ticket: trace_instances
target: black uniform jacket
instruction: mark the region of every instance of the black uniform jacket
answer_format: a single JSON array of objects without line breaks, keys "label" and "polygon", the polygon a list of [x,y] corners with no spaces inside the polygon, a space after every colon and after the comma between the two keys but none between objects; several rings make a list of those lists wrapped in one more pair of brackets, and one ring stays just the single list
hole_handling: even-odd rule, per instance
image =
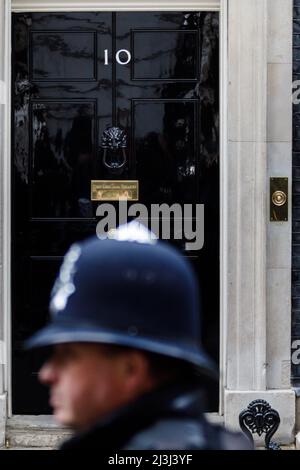
[{"label": "black uniform jacket", "polygon": [[61,445],[61,450],[83,450],[87,449],[104,450],[110,452],[121,450],[252,450],[252,445],[243,434],[230,432],[219,426],[210,424],[202,413],[204,397],[203,392],[198,387],[183,385],[170,384],[145,395],[127,406],[121,408],[107,418],[85,432],[76,435]]}]

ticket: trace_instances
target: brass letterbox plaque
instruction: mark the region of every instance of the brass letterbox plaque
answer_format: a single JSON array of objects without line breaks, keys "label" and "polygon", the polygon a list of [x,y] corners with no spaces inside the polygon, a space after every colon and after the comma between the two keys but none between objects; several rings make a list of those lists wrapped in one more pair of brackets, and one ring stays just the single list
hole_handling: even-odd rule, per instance
[{"label": "brass letterbox plaque", "polygon": [[91,200],[94,201],[121,201],[119,200],[138,201],[139,199],[139,181],[135,180],[91,180]]},{"label": "brass letterbox plaque", "polygon": [[271,177],[270,180],[270,219],[272,222],[281,221],[288,221],[288,204],[289,200],[288,195],[288,177]]}]

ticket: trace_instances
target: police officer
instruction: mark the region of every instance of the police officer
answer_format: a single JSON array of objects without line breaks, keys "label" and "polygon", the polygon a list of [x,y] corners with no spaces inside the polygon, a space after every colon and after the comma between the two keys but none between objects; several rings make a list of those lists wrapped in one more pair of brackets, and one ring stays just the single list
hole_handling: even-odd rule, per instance
[{"label": "police officer", "polygon": [[50,403],[58,422],[74,429],[76,434],[61,446],[62,450],[103,449],[110,451],[133,449],[171,450],[180,449],[250,449],[251,445],[243,435],[230,432],[221,427],[209,424],[204,415],[207,382],[217,377],[214,365],[201,346],[199,317],[200,310],[196,277],[187,261],[172,247],[157,240],[140,224],[133,222],[119,228],[112,239],[100,240],[96,237],[72,246],[66,255],[52,292],[50,307],[52,318],[51,323],[27,341],[27,348],[50,348],[49,356],[39,372],[39,380],[50,387]]}]

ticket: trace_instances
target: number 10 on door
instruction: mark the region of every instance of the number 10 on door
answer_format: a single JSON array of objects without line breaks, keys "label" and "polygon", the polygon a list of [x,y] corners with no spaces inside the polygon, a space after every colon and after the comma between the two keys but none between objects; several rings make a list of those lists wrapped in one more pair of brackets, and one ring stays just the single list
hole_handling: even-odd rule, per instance
[{"label": "number 10 on door", "polygon": [[[128,50],[124,49],[121,49],[116,52],[116,57],[115,57],[118,64],[123,65],[127,65],[131,60],[131,54]],[[107,49],[105,49],[104,54],[104,63],[105,65],[109,65],[109,50]]]}]

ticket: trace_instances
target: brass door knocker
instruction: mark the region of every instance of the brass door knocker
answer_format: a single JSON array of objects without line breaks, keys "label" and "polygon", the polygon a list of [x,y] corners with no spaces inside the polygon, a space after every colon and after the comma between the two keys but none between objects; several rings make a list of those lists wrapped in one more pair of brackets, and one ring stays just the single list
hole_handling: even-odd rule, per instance
[{"label": "brass door knocker", "polygon": [[[102,159],[103,163],[108,169],[113,170],[120,169],[124,167],[127,161],[126,151],[127,145],[127,137],[125,131],[117,127],[109,127],[104,131],[102,135],[101,148],[104,150]],[[108,154],[111,157],[108,161]]]}]

